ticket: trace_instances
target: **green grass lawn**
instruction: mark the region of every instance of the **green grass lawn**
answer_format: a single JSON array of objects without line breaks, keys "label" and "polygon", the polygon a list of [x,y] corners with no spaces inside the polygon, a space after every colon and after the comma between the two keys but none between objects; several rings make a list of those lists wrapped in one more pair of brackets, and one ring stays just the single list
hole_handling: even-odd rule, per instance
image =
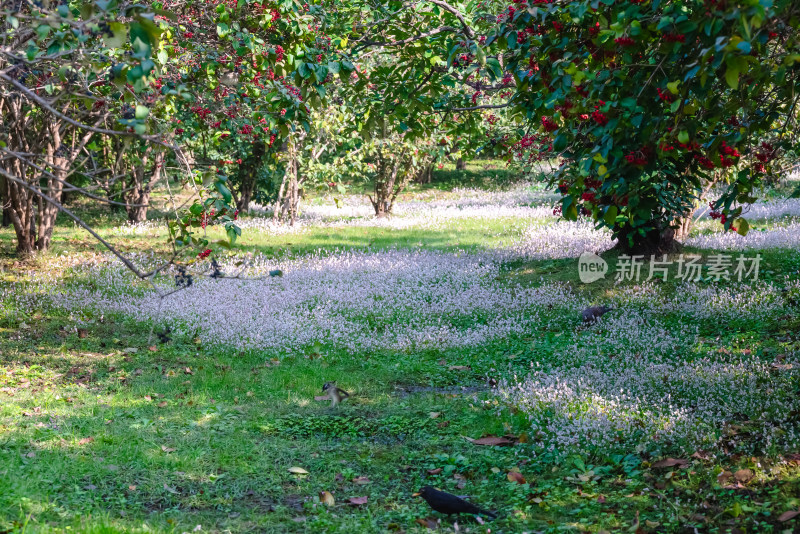
[{"label": "green grass lawn", "polygon": [[[161,341],[149,324],[116,315],[75,314],[34,299],[23,309],[13,297],[29,280],[6,258],[0,288],[0,532],[422,532],[428,531],[427,518],[441,519],[440,532],[454,532],[453,520],[432,512],[413,493],[426,483],[469,498],[500,515],[487,525],[467,517],[458,518],[458,532],[795,532],[800,526],[788,512],[800,509],[800,451],[766,449],[759,452],[746,420],[736,423],[741,449],[671,456],[668,447],[637,450],[596,448],[588,452],[538,450],[530,445],[537,438],[526,413],[505,405],[490,391],[490,382],[526,374],[535,365],[561,361],[592,337],[575,313],[553,308],[547,327],[474,346],[355,353],[326,346],[305,348],[288,357],[265,351],[239,351],[208,344],[187,335]],[[337,229],[311,228],[297,235],[244,235],[238,252],[260,252],[270,256],[301,255],[320,248],[411,248],[480,251],[517,237],[530,220],[463,220],[436,229],[359,227]],[[698,325],[702,346],[686,347],[686,356],[700,358],[708,352],[790,355],[800,351],[800,312],[796,306],[789,314],[763,319],[703,320]],[[604,302],[626,291],[609,279],[585,287],[578,280],[575,260],[544,260],[507,263],[496,279],[497,289],[564,283],[589,301]],[[763,251],[763,280],[776,283],[798,275],[800,258],[790,251]],[[97,250],[96,244],[75,229],[58,228],[52,254],[84,254]],[[318,400],[323,382],[334,380],[353,396],[336,409]],[[163,236],[116,237],[124,250],[136,252],[163,241]],[[507,446],[486,446],[470,442],[483,436],[506,436]],[[50,255],[24,265],[34,272],[48,273]],[[662,318],[672,334],[686,326],[677,314]],[[11,253],[11,234],[2,231],[3,251]],[[619,258],[614,251],[603,254],[613,270]],[[659,288],[667,294],[678,286],[667,282]],[[323,491],[333,495],[333,505],[322,502]],[[797,422],[799,413],[787,413],[786,423]]]}]

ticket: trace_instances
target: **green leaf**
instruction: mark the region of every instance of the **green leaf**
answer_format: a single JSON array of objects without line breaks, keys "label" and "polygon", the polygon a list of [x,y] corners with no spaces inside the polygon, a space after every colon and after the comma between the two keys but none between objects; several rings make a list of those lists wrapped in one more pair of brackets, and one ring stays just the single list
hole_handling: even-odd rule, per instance
[{"label": "green leaf", "polygon": [[750,43],[746,41],[742,41],[737,44],[737,48],[745,54],[750,54],[752,48]]},{"label": "green leaf", "polygon": [[141,23],[137,22],[132,22],[129,28],[131,45],[134,52],[132,57],[143,59],[150,57],[152,50],[152,43],[149,34]]},{"label": "green leaf", "polygon": [[141,105],[137,105],[135,109],[135,118],[141,120],[147,118],[148,115],[150,110],[146,107]]},{"label": "green leaf", "polygon": [[232,195],[229,189],[220,181],[216,181],[215,186],[217,190],[223,198],[226,203],[230,203],[232,199]]},{"label": "green leaf", "polygon": [[502,78],[502,69],[499,62],[496,58],[486,58],[486,66],[496,78]]},{"label": "green leaf", "polygon": [[749,231],[749,224],[747,220],[742,218],[739,218],[735,220],[737,230],[737,233],[743,236],[747,235]]},{"label": "green leaf", "polygon": [[232,223],[228,223],[226,226],[226,233],[228,236],[232,246],[236,241],[237,237],[241,236],[241,230],[236,224]]},{"label": "green leaf", "polygon": [[726,70],[725,75],[726,81],[730,88],[735,90],[738,89],[740,69],[738,63],[732,61],[728,61]]},{"label": "green leaf", "polygon": [[478,60],[481,65],[486,65],[487,58],[486,57],[485,53],[482,48],[478,45],[476,43],[476,56]]},{"label": "green leaf", "polygon": [[556,138],[553,144],[553,150],[556,152],[560,152],[564,150],[567,146],[568,139],[566,133],[560,133]]},{"label": "green leaf", "polygon": [[679,93],[678,86],[680,82],[681,81],[677,80],[667,84],[667,87],[671,93],[676,95]]},{"label": "green leaf", "polygon": [[679,142],[683,144],[688,144],[690,139],[688,132],[684,130],[683,130],[679,132],[678,137]]},{"label": "green leaf", "polygon": [[615,206],[610,206],[604,216],[604,220],[609,226],[613,226],[616,221],[616,218],[618,214],[618,208]]}]

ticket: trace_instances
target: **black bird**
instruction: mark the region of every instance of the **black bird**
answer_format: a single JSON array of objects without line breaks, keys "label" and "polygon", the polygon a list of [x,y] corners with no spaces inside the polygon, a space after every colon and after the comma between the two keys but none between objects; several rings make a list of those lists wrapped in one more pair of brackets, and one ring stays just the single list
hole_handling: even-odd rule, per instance
[{"label": "black bird", "polygon": [[414,496],[421,496],[429,505],[433,510],[447,515],[464,513],[478,515],[484,515],[492,519],[497,519],[496,513],[481,509],[469,502],[455,495],[445,492],[437,490],[430,486],[424,486],[419,493],[415,493]]},{"label": "black bird", "polygon": [[158,337],[160,342],[163,343],[167,343],[171,341],[170,333],[172,332],[171,327],[167,326],[164,330],[163,332],[155,332]]},{"label": "black bird", "polygon": [[583,322],[586,324],[591,324],[596,322],[605,314],[614,309],[610,306],[605,305],[603,306],[597,306],[586,308],[582,313]]}]

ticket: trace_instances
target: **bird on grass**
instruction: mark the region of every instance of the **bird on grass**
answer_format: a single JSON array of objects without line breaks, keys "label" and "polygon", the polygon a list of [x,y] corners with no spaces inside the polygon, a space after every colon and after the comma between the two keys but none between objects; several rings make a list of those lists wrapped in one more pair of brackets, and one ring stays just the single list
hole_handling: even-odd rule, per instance
[{"label": "bird on grass", "polygon": [[346,398],[350,397],[350,394],[344,390],[337,387],[336,382],[326,382],[323,386],[322,391],[327,394],[331,401],[331,407],[334,408]]},{"label": "bird on grass", "polygon": [[496,513],[479,508],[473,504],[455,495],[442,491],[436,489],[430,486],[425,486],[417,493],[412,496],[421,496],[433,510],[448,515],[463,513],[477,515],[484,515],[491,519],[497,519]]},{"label": "bird on grass", "polygon": [[613,310],[613,307],[605,305],[601,306],[595,306],[584,309],[582,313],[583,322],[586,324],[591,324],[596,322],[606,313]]}]

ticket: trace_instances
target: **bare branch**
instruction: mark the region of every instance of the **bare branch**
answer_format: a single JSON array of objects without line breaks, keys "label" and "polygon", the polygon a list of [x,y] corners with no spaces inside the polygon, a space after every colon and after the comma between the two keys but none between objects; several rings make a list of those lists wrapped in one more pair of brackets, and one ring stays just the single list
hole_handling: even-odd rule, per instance
[{"label": "bare branch", "polygon": [[465,34],[468,38],[472,39],[475,37],[475,33],[472,29],[467,23],[463,15],[455,8],[446,2],[442,0],[426,0],[438,6],[454,15],[461,23]]}]

